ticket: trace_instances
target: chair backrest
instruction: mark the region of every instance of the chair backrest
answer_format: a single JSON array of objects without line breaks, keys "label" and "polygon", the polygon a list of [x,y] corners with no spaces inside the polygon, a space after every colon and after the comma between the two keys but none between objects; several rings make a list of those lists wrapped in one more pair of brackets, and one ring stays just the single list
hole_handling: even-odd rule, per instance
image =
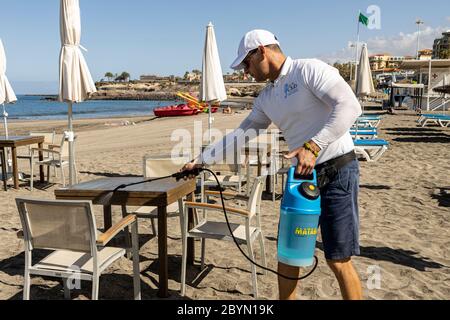
[{"label": "chair backrest", "polygon": [[150,155],[144,157],[143,169],[143,173],[144,177],[148,178],[152,177],[154,178],[167,176],[177,172],[187,163],[191,160],[190,155],[184,155],[177,156],[165,155]]},{"label": "chair backrest", "polygon": [[29,135],[32,136],[44,136],[44,144],[54,144],[55,140],[55,131],[51,132],[30,132]]},{"label": "chair backrest", "polygon": [[[59,145],[60,145],[60,149],[56,151],[58,151],[60,152],[61,158],[68,158],[69,156],[69,146],[68,137],[65,133],[59,138],[61,139]],[[77,137],[78,136],[74,136],[73,148],[74,147],[75,149],[75,144]],[[74,152],[75,154],[75,151]]]},{"label": "chair backrest", "polygon": [[[240,148],[236,148],[240,150],[235,150],[234,154],[230,156],[231,155],[224,155],[223,161],[217,162],[209,166],[210,169],[214,171],[226,171],[235,173],[240,174],[243,166],[245,167],[248,161],[248,159],[242,154],[242,150]],[[210,145],[202,145],[201,152],[204,152]]]},{"label": "chair backrest", "polygon": [[259,176],[255,178],[249,198],[247,209],[250,212],[259,214],[259,208],[261,200],[261,197],[263,189],[265,176]]},{"label": "chair backrest", "polygon": [[17,198],[16,202],[22,224],[25,241],[29,250],[36,249],[51,249],[55,250],[60,249],[90,253],[95,256],[96,248],[96,237],[97,239],[95,219],[92,212],[92,205],[90,201],[41,200],[28,198]]}]

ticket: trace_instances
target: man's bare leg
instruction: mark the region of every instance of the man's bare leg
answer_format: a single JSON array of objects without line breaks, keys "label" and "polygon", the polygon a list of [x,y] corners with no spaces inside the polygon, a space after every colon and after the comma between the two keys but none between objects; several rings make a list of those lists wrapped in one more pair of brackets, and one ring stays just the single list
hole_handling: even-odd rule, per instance
[{"label": "man's bare leg", "polygon": [[[296,289],[298,281],[296,280],[289,280],[278,275],[279,297],[280,300],[296,300]],[[295,278],[299,278],[299,268],[297,267],[291,266],[278,262],[278,273],[282,274],[289,277]]]},{"label": "man's bare leg", "polygon": [[350,258],[343,260],[327,260],[328,265],[334,273],[339,283],[340,288],[342,296],[344,300],[362,300],[362,288],[359,276],[353,266]]}]

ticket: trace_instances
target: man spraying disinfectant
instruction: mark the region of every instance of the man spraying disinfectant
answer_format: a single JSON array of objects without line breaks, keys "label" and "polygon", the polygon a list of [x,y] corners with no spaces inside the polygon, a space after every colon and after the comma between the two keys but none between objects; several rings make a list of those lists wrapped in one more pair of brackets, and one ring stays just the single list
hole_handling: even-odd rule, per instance
[{"label": "man spraying disinfectant", "polygon": [[[220,160],[234,148],[240,148],[246,141],[242,138],[247,131],[267,129],[273,122],[282,132],[291,152],[284,157],[295,161],[295,167],[289,172],[288,181],[290,185],[283,199],[280,216],[278,258],[278,273],[282,275],[278,277],[280,299],[295,299],[299,275],[299,265],[310,264],[317,230],[317,217],[319,222],[325,256],[327,263],[336,276],[344,299],[362,299],[361,283],[351,261],[352,256],[359,255],[359,215],[358,211],[359,165],[354,152],[354,145],[349,130],[361,112],[361,107],[351,89],[336,69],[316,59],[301,59],[295,60],[285,56],[276,37],[271,32],[264,30],[254,30],[245,34],[240,43],[237,57],[231,67],[236,70],[243,69],[257,81],[270,81],[255,100],[252,111],[236,130],[212,146],[199,157],[183,167],[182,171],[189,171]],[[292,221],[299,219],[303,222],[296,226]],[[287,226],[296,228],[290,231],[286,230]],[[300,257],[300,260],[291,260],[292,257]],[[302,261],[302,254],[309,257]],[[320,188],[320,197],[315,198],[318,192]],[[310,251],[307,255],[304,246]],[[313,177],[304,177],[313,174]]]}]

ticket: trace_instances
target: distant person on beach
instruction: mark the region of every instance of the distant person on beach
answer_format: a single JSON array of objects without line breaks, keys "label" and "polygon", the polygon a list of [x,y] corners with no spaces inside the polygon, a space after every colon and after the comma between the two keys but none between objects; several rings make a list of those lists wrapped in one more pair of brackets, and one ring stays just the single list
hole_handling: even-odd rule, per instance
[{"label": "distant person on beach", "polygon": [[223,113],[226,114],[232,114],[232,111],[230,106],[226,106],[228,107],[223,108]]},{"label": "distant person on beach", "polygon": [[[302,59],[296,60],[285,56],[276,37],[270,31],[254,30],[247,33],[241,40],[238,51],[238,56],[231,66],[235,70],[243,69],[257,81],[270,81],[255,100],[252,111],[236,131],[227,136],[221,141],[211,147],[214,151],[205,152],[182,168],[186,171],[213,163],[234,147],[235,140],[249,129],[267,129],[272,122],[282,131],[290,151],[284,158],[294,160],[297,174],[310,174],[315,167],[320,178],[319,183],[321,194],[321,210],[320,225],[324,252],[327,263],[336,276],[344,299],[362,299],[362,289],[359,276],[352,264],[352,256],[360,255],[359,240],[359,219],[358,202],[359,180],[359,165],[354,152],[354,145],[349,129],[361,113],[361,107],[350,87],[339,74],[338,70],[316,59]],[[298,281],[278,277],[280,299],[295,299]],[[278,272],[289,277],[299,277],[299,268],[278,262]]]}]

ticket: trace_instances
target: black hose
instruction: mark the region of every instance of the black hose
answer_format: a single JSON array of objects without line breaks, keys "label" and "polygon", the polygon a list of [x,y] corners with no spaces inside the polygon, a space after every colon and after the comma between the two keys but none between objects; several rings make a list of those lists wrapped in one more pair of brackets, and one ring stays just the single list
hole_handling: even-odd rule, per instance
[{"label": "black hose", "polygon": [[229,222],[223,195],[221,185],[216,175],[212,170],[205,168],[197,168],[190,171],[185,171],[176,173],[169,176],[162,177],[141,181],[134,183],[128,184],[124,184],[117,187],[111,192],[106,195],[106,198],[111,198],[114,193],[119,190],[127,187],[165,179],[170,178],[175,178],[178,180],[186,178],[190,176],[198,176],[202,171],[206,171],[212,174],[216,181],[219,188],[222,206],[224,214],[228,229],[233,240],[243,256],[253,264],[263,269],[273,273],[279,276],[289,280],[302,280],[310,276],[316,269],[318,264],[318,257],[314,255],[315,261],[313,268],[305,275],[300,277],[291,277],[281,274],[276,271],[269,268],[263,266],[257,263],[247,256],[238,243],[234,235]]},{"label": "black hose", "polygon": [[263,266],[257,263],[247,256],[246,254],[239,245],[234,235],[229,222],[224,201],[224,197],[223,197],[221,185],[215,173],[209,169],[204,168],[201,170],[211,173],[214,177],[219,187],[219,191],[220,193],[222,206],[227,225],[234,242],[240,251],[243,256],[253,264],[263,269],[273,273],[279,276],[289,280],[302,280],[310,276],[315,270],[318,264],[318,257],[314,255],[315,261],[313,268],[305,275],[298,278],[296,277],[291,277],[281,274],[276,271],[269,268]]}]

